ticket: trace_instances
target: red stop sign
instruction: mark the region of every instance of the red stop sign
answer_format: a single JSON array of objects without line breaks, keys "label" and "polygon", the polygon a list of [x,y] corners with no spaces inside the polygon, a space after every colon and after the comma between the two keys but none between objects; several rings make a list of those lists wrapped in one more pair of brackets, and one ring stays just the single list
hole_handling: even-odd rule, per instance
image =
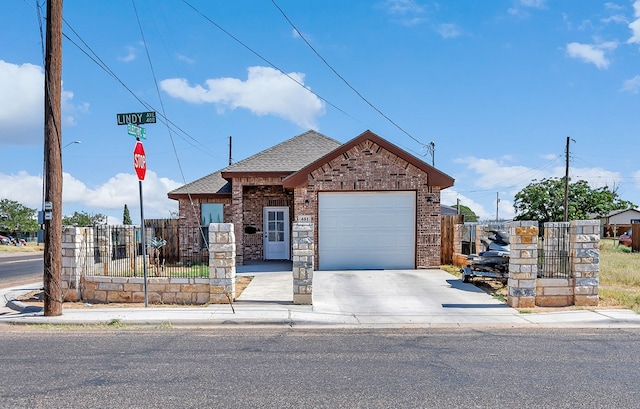
[{"label": "red stop sign", "polygon": [[143,145],[140,141],[137,141],[134,150],[134,158],[133,162],[135,170],[139,180],[142,181],[144,180],[146,172],[146,155],[144,150]]}]

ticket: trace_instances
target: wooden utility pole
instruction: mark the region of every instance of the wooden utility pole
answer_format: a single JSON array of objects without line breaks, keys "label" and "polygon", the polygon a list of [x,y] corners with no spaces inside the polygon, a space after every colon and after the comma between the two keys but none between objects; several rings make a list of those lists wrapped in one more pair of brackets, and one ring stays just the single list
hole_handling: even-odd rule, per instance
[{"label": "wooden utility pole", "polygon": [[62,44],[62,0],[48,0],[47,3],[44,102],[44,141],[45,181],[45,212],[46,216],[44,222],[44,273],[43,277],[44,291],[44,316],[57,316],[62,314],[62,288],[61,284],[62,268],[62,170],[61,147],[62,135],[61,122]]}]

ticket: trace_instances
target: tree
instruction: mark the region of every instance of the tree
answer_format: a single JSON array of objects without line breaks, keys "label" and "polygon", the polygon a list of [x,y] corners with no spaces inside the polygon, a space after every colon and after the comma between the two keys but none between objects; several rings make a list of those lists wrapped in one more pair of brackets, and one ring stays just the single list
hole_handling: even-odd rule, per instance
[{"label": "tree", "polygon": [[[459,205],[459,213],[463,215],[464,217],[464,221],[467,222],[477,222],[478,220],[478,216],[468,207],[464,205]],[[451,206],[457,209],[458,205]]]},{"label": "tree", "polygon": [[27,207],[19,203],[19,202],[7,199],[2,199],[0,202],[0,231],[9,232],[16,236],[20,233],[36,232],[39,228],[36,217],[36,210]]},{"label": "tree", "polygon": [[[515,220],[532,220],[541,223],[562,221],[564,214],[564,178],[548,178],[541,181],[535,181],[531,183],[515,195],[514,207],[516,211]],[[636,208],[633,203],[620,199],[616,192],[606,187],[592,189],[585,180],[568,184],[568,221],[590,219],[596,216],[603,216],[614,210]]]},{"label": "tree", "polygon": [[95,214],[89,214],[83,211],[78,213],[77,211],[71,216],[67,216],[63,217],[62,222],[63,225],[67,225],[79,227],[90,227],[102,224],[106,224],[107,217],[104,215],[99,213]]},{"label": "tree", "polygon": [[123,218],[123,225],[131,225],[133,224],[131,218],[129,210],[127,204],[124,205]]}]

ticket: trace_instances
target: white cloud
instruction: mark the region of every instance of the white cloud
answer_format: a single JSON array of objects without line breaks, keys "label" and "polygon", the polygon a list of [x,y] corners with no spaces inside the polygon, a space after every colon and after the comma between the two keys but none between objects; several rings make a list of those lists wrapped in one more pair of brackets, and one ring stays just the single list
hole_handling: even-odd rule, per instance
[{"label": "white cloud", "polygon": [[0,110],[0,144],[28,145],[42,142],[43,122],[44,73],[41,67],[30,64],[17,65],[0,60]]},{"label": "white cloud", "polygon": [[[44,73],[41,67],[28,63],[17,65],[0,60],[0,111],[0,145],[6,144],[15,145],[27,145],[42,144],[43,140],[44,114],[43,108],[44,102]],[[76,115],[87,112],[90,104],[86,103],[77,105],[73,104],[74,93],[63,89],[61,93],[62,122],[64,126],[74,126],[76,122]]]},{"label": "white cloud", "polygon": [[436,31],[444,38],[447,39],[459,37],[462,33],[460,27],[455,24],[441,24],[436,27]]},{"label": "white cloud", "polygon": [[189,64],[194,64],[196,61],[193,59],[186,56],[182,54],[177,54],[176,56],[179,61]]},{"label": "white cloud", "polygon": [[259,116],[266,115],[274,115],[294,123],[301,127],[317,129],[317,118],[325,113],[325,104],[307,88],[300,85],[304,85],[305,76],[301,73],[294,73],[284,74],[270,67],[248,67],[248,77],[246,81],[234,78],[222,78],[206,80],[204,86],[200,85],[191,86],[187,80],[182,78],[164,79],[160,84],[161,88],[171,96],[192,103],[214,103],[221,113],[227,108],[233,109],[244,108]]},{"label": "white cloud", "polygon": [[625,81],[621,89],[623,91],[629,92],[633,94],[637,94],[640,90],[640,75],[636,75],[636,76],[632,78]]},{"label": "white cloud", "polygon": [[634,16],[637,18],[628,25],[632,33],[632,35],[627,41],[628,44],[640,44],[640,0],[636,0],[633,5],[634,9]]},{"label": "white cloud", "polygon": [[512,7],[507,10],[508,14],[519,17],[528,17],[529,15],[528,9],[542,9],[546,7],[546,0],[517,0]]},{"label": "white cloud", "polygon": [[126,47],[127,54],[124,56],[120,56],[119,55],[118,60],[126,63],[133,61],[137,58],[137,50],[136,48],[132,46],[127,46],[129,47]]},{"label": "white cloud", "polygon": [[605,57],[605,51],[614,49],[617,47],[617,43],[613,42],[607,42],[596,45],[576,43],[578,42],[574,42],[567,44],[566,51],[571,58],[579,59],[587,63],[592,63],[599,69],[607,69],[611,62]]},{"label": "white cloud", "polygon": [[[116,220],[120,217],[125,203],[132,212],[132,218],[136,219],[132,209],[137,209],[139,216],[139,183],[136,175],[120,173],[111,178],[103,184],[94,188],[88,187],[84,183],[68,173],[63,173],[63,215],[69,215],[76,211],[85,211],[92,214],[99,213],[110,216]],[[168,192],[183,184],[166,178],[158,177],[155,172],[147,170],[143,187],[143,194],[145,218],[168,218],[171,212],[177,211],[177,202],[166,197]],[[22,171],[16,174],[6,174],[0,173],[0,198],[6,198],[17,201],[25,206],[36,209],[40,209],[42,205],[42,177],[30,175]]]},{"label": "white cloud", "polygon": [[410,14],[415,14],[424,12],[424,7],[422,6],[414,0],[386,0],[384,3],[384,7],[392,14],[399,14],[403,15]]}]

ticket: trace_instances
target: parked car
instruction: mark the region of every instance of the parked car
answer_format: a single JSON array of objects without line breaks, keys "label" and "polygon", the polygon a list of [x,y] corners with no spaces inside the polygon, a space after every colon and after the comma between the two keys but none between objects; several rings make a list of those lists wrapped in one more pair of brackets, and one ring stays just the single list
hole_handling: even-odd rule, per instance
[{"label": "parked car", "polygon": [[11,241],[9,237],[3,236],[0,235],[0,244],[4,244],[7,245],[11,243]]},{"label": "parked car", "polygon": [[632,239],[632,231],[630,228],[628,231],[623,234],[619,237],[619,244],[624,246],[631,247]]}]

